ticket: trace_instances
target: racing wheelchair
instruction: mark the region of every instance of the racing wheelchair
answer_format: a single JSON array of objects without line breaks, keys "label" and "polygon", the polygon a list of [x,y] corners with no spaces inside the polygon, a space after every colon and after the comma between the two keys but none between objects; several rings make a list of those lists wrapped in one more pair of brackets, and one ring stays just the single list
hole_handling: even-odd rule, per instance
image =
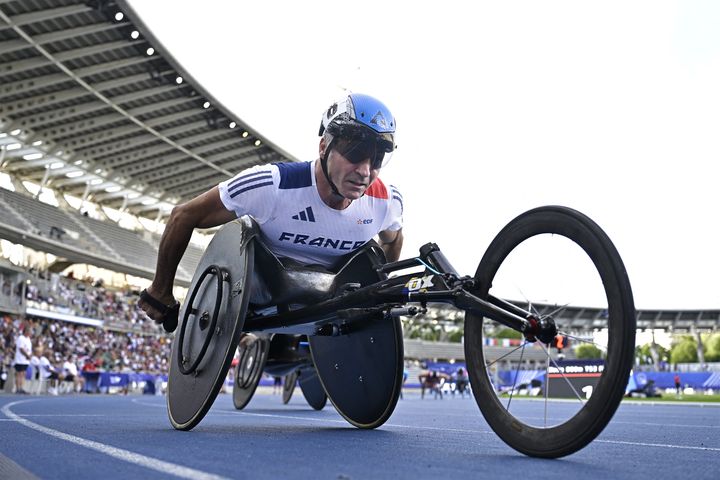
[{"label": "racing wheelchair", "polygon": [[[464,351],[470,383],[479,408],[490,427],[511,447],[530,456],[553,458],[575,453],[596,438],[610,421],[624,394],[633,359],[635,340],[635,311],[629,278],[617,250],[602,229],[588,217],[567,207],[547,206],[530,210],[513,219],[490,243],[473,276],[460,276],[435,243],[424,244],[417,257],[386,264],[383,252],[373,241],[343,258],[339,267],[331,271],[295,265],[273,255],[263,244],[253,220],[245,216],[220,228],[200,260],[179,316],[179,328],[173,340],[167,399],[169,418],[175,429],[189,430],[196,426],[210,409],[224,381],[240,341],[250,335],[257,346],[241,345],[241,352],[253,348],[255,376],[269,351],[270,339],[306,336],[318,383],[340,415],[357,428],[370,429],[381,426],[393,412],[400,393],[403,370],[403,337],[400,317],[423,313],[429,303],[446,303],[464,312]],[[577,373],[563,368],[553,356],[551,346],[559,334],[597,353],[596,381],[591,388],[578,388],[572,384]],[[513,387],[529,380],[528,376],[544,381],[542,396],[531,400],[512,395],[515,388],[500,389],[504,377]],[[517,332],[518,344],[500,350],[493,340],[501,329]],[[586,302],[601,303],[601,313],[579,325]],[[559,399],[552,390],[559,383],[572,393],[572,401]]]}]

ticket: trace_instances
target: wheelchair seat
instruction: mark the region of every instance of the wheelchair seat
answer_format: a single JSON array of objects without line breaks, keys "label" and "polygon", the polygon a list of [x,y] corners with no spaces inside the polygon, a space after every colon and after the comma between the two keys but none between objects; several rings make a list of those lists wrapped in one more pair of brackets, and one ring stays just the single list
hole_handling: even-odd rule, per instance
[{"label": "wheelchair seat", "polygon": [[[250,302],[253,308],[294,304],[308,304],[320,302],[332,298],[344,291],[377,281],[379,277],[374,268],[385,262],[384,252],[374,240],[369,241],[365,246],[340,258],[336,264],[338,268],[328,269],[318,265],[306,265],[289,258],[278,258],[262,241],[257,233],[252,239],[255,243],[254,256],[254,274],[251,289]],[[253,220],[253,228],[257,227]]]}]

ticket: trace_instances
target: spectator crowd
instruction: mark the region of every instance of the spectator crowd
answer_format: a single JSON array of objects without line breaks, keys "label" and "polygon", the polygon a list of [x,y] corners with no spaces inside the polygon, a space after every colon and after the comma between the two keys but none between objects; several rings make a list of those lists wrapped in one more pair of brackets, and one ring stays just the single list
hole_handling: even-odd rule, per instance
[{"label": "spectator crowd", "polygon": [[27,306],[43,310],[99,320],[109,325],[147,332],[155,332],[160,333],[160,327],[149,320],[137,306],[138,291],[128,287],[122,288],[106,287],[101,280],[83,279],[76,279],[72,276],[63,276],[55,273],[37,272],[30,271],[31,277],[27,283],[25,295]]},{"label": "spectator crowd", "polygon": [[32,354],[27,363],[50,378],[53,374],[62,379],[69,375],[79,379],[78,373],[85,371],[90,372],[111,372],[163,374],[167,373],[172,339],[166,335],[143,335],[87,326],[69,322],[38,318],[28,318],[23,320],[9,316],[0,317],[0,362],[3,374],[3,384],[9,375],[14,374],[13,364],[17,362],[16,340],[23,334],[30,340]]}]

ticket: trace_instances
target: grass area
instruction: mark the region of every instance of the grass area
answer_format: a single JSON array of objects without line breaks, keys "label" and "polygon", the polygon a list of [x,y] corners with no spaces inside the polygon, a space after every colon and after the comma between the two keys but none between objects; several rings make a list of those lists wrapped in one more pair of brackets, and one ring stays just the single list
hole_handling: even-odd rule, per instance
[{"label": "grass area", "polygon": [[679,397],[674,394],[669,394],[663,393],[661,397],[643,398],[625,397],[623,400],[653,402],[695,402],[716,403],[720,403],[720,394],[709,395],[699,394],[684,394]]}]

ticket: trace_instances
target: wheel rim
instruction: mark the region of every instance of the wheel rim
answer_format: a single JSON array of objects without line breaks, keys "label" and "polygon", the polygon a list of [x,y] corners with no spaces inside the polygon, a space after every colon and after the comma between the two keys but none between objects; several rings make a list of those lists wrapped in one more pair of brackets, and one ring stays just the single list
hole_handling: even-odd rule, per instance
[{"label": "wheel rim", "polygon": [[[576,213],[567,217],[566,212],[544,211],[513,221],[493,242],[476,275],[483,287],[479,293],[509,300],[532,313],[536,319],[553,318],[559,333],[564,339],[562,352],[565,362],[560,361],[558,346],[528,339],[498,340],[501,328],[494,321],[468,316],[466,323],[466,356],[473,370],[471,378],[479,405],[491,427],[513,447],[528,454],[542,456],[560,456],[581,448],[599,433],[612,415],[622,395],[622,376],[627,380],[631,359],[628,354],[634,347],[634,327],[628,324],[628,315],[634,323],[632,297],[622,264],[617,264],[612,245],[602,231],[587,218]],[[583,360],[575,358],[593,351],[595,358]],[[606,312],[590,318],[591,312]],[[480,347],[472,350],[467,342]]]},{"label": "wheel rim", "polygon": [[260,360],[263,342],[259,339],[255,339],[245,348],[241,348],[241,352],[237,367],[237,371],[236,380],[239,387],[245,389],[251,387],[257,378],[259,371],[262,367]]}]

